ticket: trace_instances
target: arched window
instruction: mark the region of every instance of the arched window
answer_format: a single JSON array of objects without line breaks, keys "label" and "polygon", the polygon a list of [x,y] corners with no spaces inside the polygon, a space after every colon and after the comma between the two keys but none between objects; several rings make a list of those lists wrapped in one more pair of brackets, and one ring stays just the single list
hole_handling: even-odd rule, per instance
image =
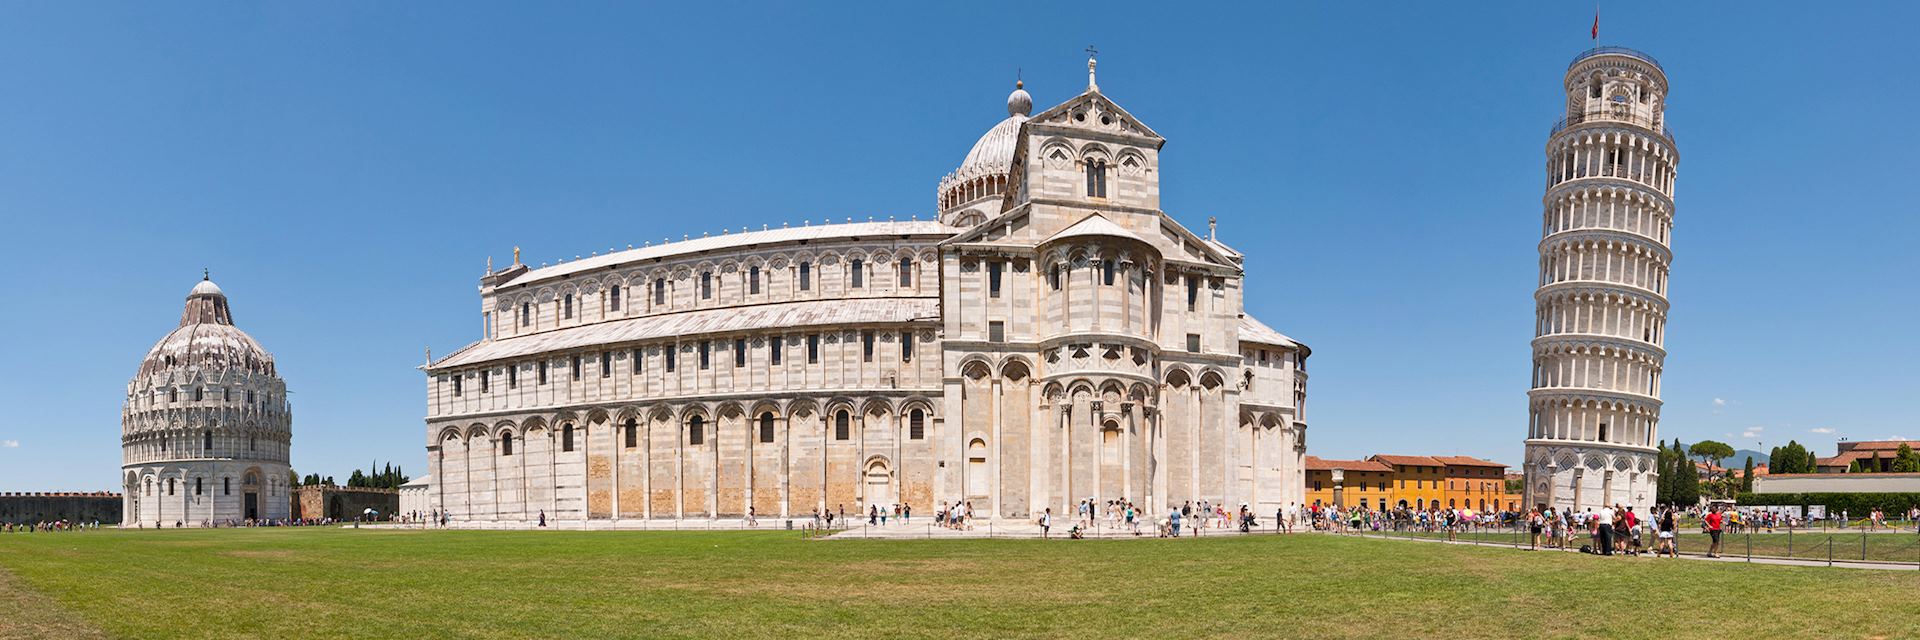
[{"label": "arched window", "polygon": [[1103,159],[1088,159],[1085,164],[1086,169],[1087,191],[1087,196],[1103,198],[1107,196],[1106,164]]},{"label": "arched window", "polygon": [[223,477],[223,495],[231,495],[231,477]]},{"label": "arched window", "polygon": [[194,495],[204,495],[204,479],[196,477],[195,480],[195,484]]},{"label": "arched window", "polygon": [[904,257],[900,259],[898,268],[899,274],[899,287],[906,288],[912,286],[912,259],[908,257]]},{"label": "arched window", "polygon": [[770,443],[774,442],[774,426],[775,416],[770,412],[764,412],[759,419],[760,443]]},{"label": "arched window", "polygon": [[666,283],[664,278],[657,278],[654,283],[653,287],[654,291],[654,305],[664,305],[666,302]]},{"label": "arched window", "polygon": [[170,403],[174,402],[178,402],[178,389],[168,389],[168,400]]},{"label": "arched window", "polygon": [[624,436],[624,446],[627,448],[633,448],[637,446],[637,422],[633,419],[628,419],[623,426]]},{"label": "arched window", "polygon": [[850,261],[850,288],[862,288],[864,283],[865,262],[861,259],[855,258]]},{"label": "arched window", "polygon": [[168,478],[167,485],[167,494],[171,496],[176,494],[176,478]]},{"label": "arched window", "polygon": [[500,440],[501,456],[509,456],[513,455],[513,435],[510,433],[502,433]]},{"label": "arched window", "polygon": [[621,289],[619,285],[612,285],[609,290],[609,300],[610,310],[617,311],[620,309],[620,297]]},{"label": "arched window", "polygon": [[920,409],[916,408],[911,411],[909,415],[909,438],[913,440],[920,440],[925,438],[925,419],[924,412]]},{"label": "arched window", "polygon": [[750,266],[748,282],[750,294],[760,294],[760,268],[758,265]]},{"label": "arched window", "polygon": [[799,279],[799,289],[803,291],[810,290],[811,282],[811,262],[804,261],[799,263],[798,267]]},{"label": "arched window", "polygon": [[520,317],[520,326],[525,327],[530,326],[531,320],[531,304],[524,302],[522,303]]},{"label": "arched window", "polygon": [[201,401],[204,399],[203,390],[202,388],[196,387],[194,390],[193,397],[194,401]]},{"label": "arched window", "polygon": [[701,273],[700,281],[701,299],[712,299],[712,271],[705,271]]},{"label": "arched window", "polygon": [[563,427],[562,436],[562,450],[569,452],[574,450],[574,425],[568,424]]},{"label": "arched window", "polygon": [[846,410],[842,410],[836,413],[835,420],[835,439],[844,441],[850,439],[850,415]]},{"label": "arched window", "polygon": [[1598,426],[1598,440],[1602,442],[1608,442],[1609,428],[1607,423],[1601,422]]},{"label": "arched window", "polygon": [[689,417],[687,436],[688,440],[688,444],[693,446],[702,445],[704,441],[704,435],[703,431],[704,423],[704,419],[700,416],[695,416]]},{"label": "arched window", "polygon": [[563,299],[563,317],[570,320],[573,316],[573,305],[574,297],[572,293],[567,293]]},{"label": "arched window", "polygon": [[211,452],[213,448],[213,436],[210,430],[203,432],[203,449],[206,451]]}]

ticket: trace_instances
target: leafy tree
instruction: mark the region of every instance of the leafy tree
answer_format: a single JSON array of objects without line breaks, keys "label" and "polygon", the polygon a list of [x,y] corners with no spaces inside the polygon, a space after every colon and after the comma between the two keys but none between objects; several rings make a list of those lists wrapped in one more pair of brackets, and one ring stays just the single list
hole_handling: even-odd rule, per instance
[{"label": "leafy tree", "polygon": [[1861,459],[1855,459],[1849,466],[1848,473],[1866,473],[1866,468]]},{"label": "leafy tree", "polygon": [[1895,472],[1909,473],[1920,472],[1920,453],[1916,453],[1907,443],[1902,443],[1898,449],[1892,462],[1891,470]]},{"label": "leafy tree", "polygon": [[1753,490],[1755,467],[1753,457],[1749,456],[1746,458],[1739,491],[1744,492],[1749,492]]},{"label": "leafy tree", "polygon": [[1711,465],[1718,466],[1719,461],[1734,455],[1735,451],[1730,445],[1718,441],[1704,440],[1693,445],[1689,450],[1691,455],[1697,457]]},{"label": "leafy tree", "polygon": [[1672,504],[1673,470],[1673,452],[1662,442],[1659,447],[1659,452],[1656,467],[1659,473],[1656,488],[1656,504]]},{"label": "leafy tree", "polygon": [[1676,505],[1693,505],[1698,504],[1700,495],[1700,484],[1697,472],[1693,464],[1688,458],[1685,447],[1676,439],[1675,446],[1676,450],[1674,475],[1673,500]]}]

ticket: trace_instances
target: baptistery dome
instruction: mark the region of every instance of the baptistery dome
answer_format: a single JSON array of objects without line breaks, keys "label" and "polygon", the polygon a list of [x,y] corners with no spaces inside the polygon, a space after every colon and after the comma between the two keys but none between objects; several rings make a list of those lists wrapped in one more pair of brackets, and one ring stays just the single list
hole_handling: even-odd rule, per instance
[{"label": "baptistery dome", "polygon": [[285,383],[278,377],[273,357],[255,339],[234,325],[225,292],[207,278],[190,289],[177,327],[150,348],[128,387],[123,414],[123,477],[126,501],[123,526],[204,526],[286,518],[291,507],[287,494],[291,418]]},{"label": "baptistery dome", "polygon": [[272,356],[250,335],[234,326],[227,299],[221,289],[208,279],[204,279],[191,290],[182,313],[179,326],[155,344],[142,362],[140,373],[146,374],[168,367],[186,366],[220,369],[238,369],[271,375],[275,372]]}]

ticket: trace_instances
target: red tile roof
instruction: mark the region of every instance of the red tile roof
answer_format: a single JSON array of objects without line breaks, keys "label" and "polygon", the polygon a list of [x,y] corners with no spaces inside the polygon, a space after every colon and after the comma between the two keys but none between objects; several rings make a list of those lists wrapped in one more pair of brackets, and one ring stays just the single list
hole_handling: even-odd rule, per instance
[{"label": "red tile roof", "polygon": [[1475,458],[1468,456],[1437,456],[1434,458],[1447,466],[1495,467],[1504,469],[1508,466],[1500,463]]},{"label": "red tile roof", "polygon": [[1427,456],[1408,456],[1377,454],[1367,459],[1377,461],[1397,466],[1426,466],[1437,467],[1444,466],[1440,460]]},{"label": "red tile roof", "polygon": [[1386,465],[1369,460],[1333,460],[1323,459],[1313,456],[1306,456],[1306,470],[1328,471],[1337,469],[1347,471],[1389,472],[1393,470]]}]

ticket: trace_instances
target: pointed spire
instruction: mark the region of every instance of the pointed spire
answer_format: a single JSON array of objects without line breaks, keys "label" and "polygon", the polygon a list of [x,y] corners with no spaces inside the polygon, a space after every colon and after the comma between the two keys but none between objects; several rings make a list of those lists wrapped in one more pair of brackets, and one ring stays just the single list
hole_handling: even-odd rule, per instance
[{"label": "pointed spire", "polygon": [[1088,72],[1088,90],[1097,92],[1098,90],[1095,74],[1097,63],[1096,58],[1098,51],[1094,46],[1090,45],[1085,50],[1089,56],[1087,64]]}]

